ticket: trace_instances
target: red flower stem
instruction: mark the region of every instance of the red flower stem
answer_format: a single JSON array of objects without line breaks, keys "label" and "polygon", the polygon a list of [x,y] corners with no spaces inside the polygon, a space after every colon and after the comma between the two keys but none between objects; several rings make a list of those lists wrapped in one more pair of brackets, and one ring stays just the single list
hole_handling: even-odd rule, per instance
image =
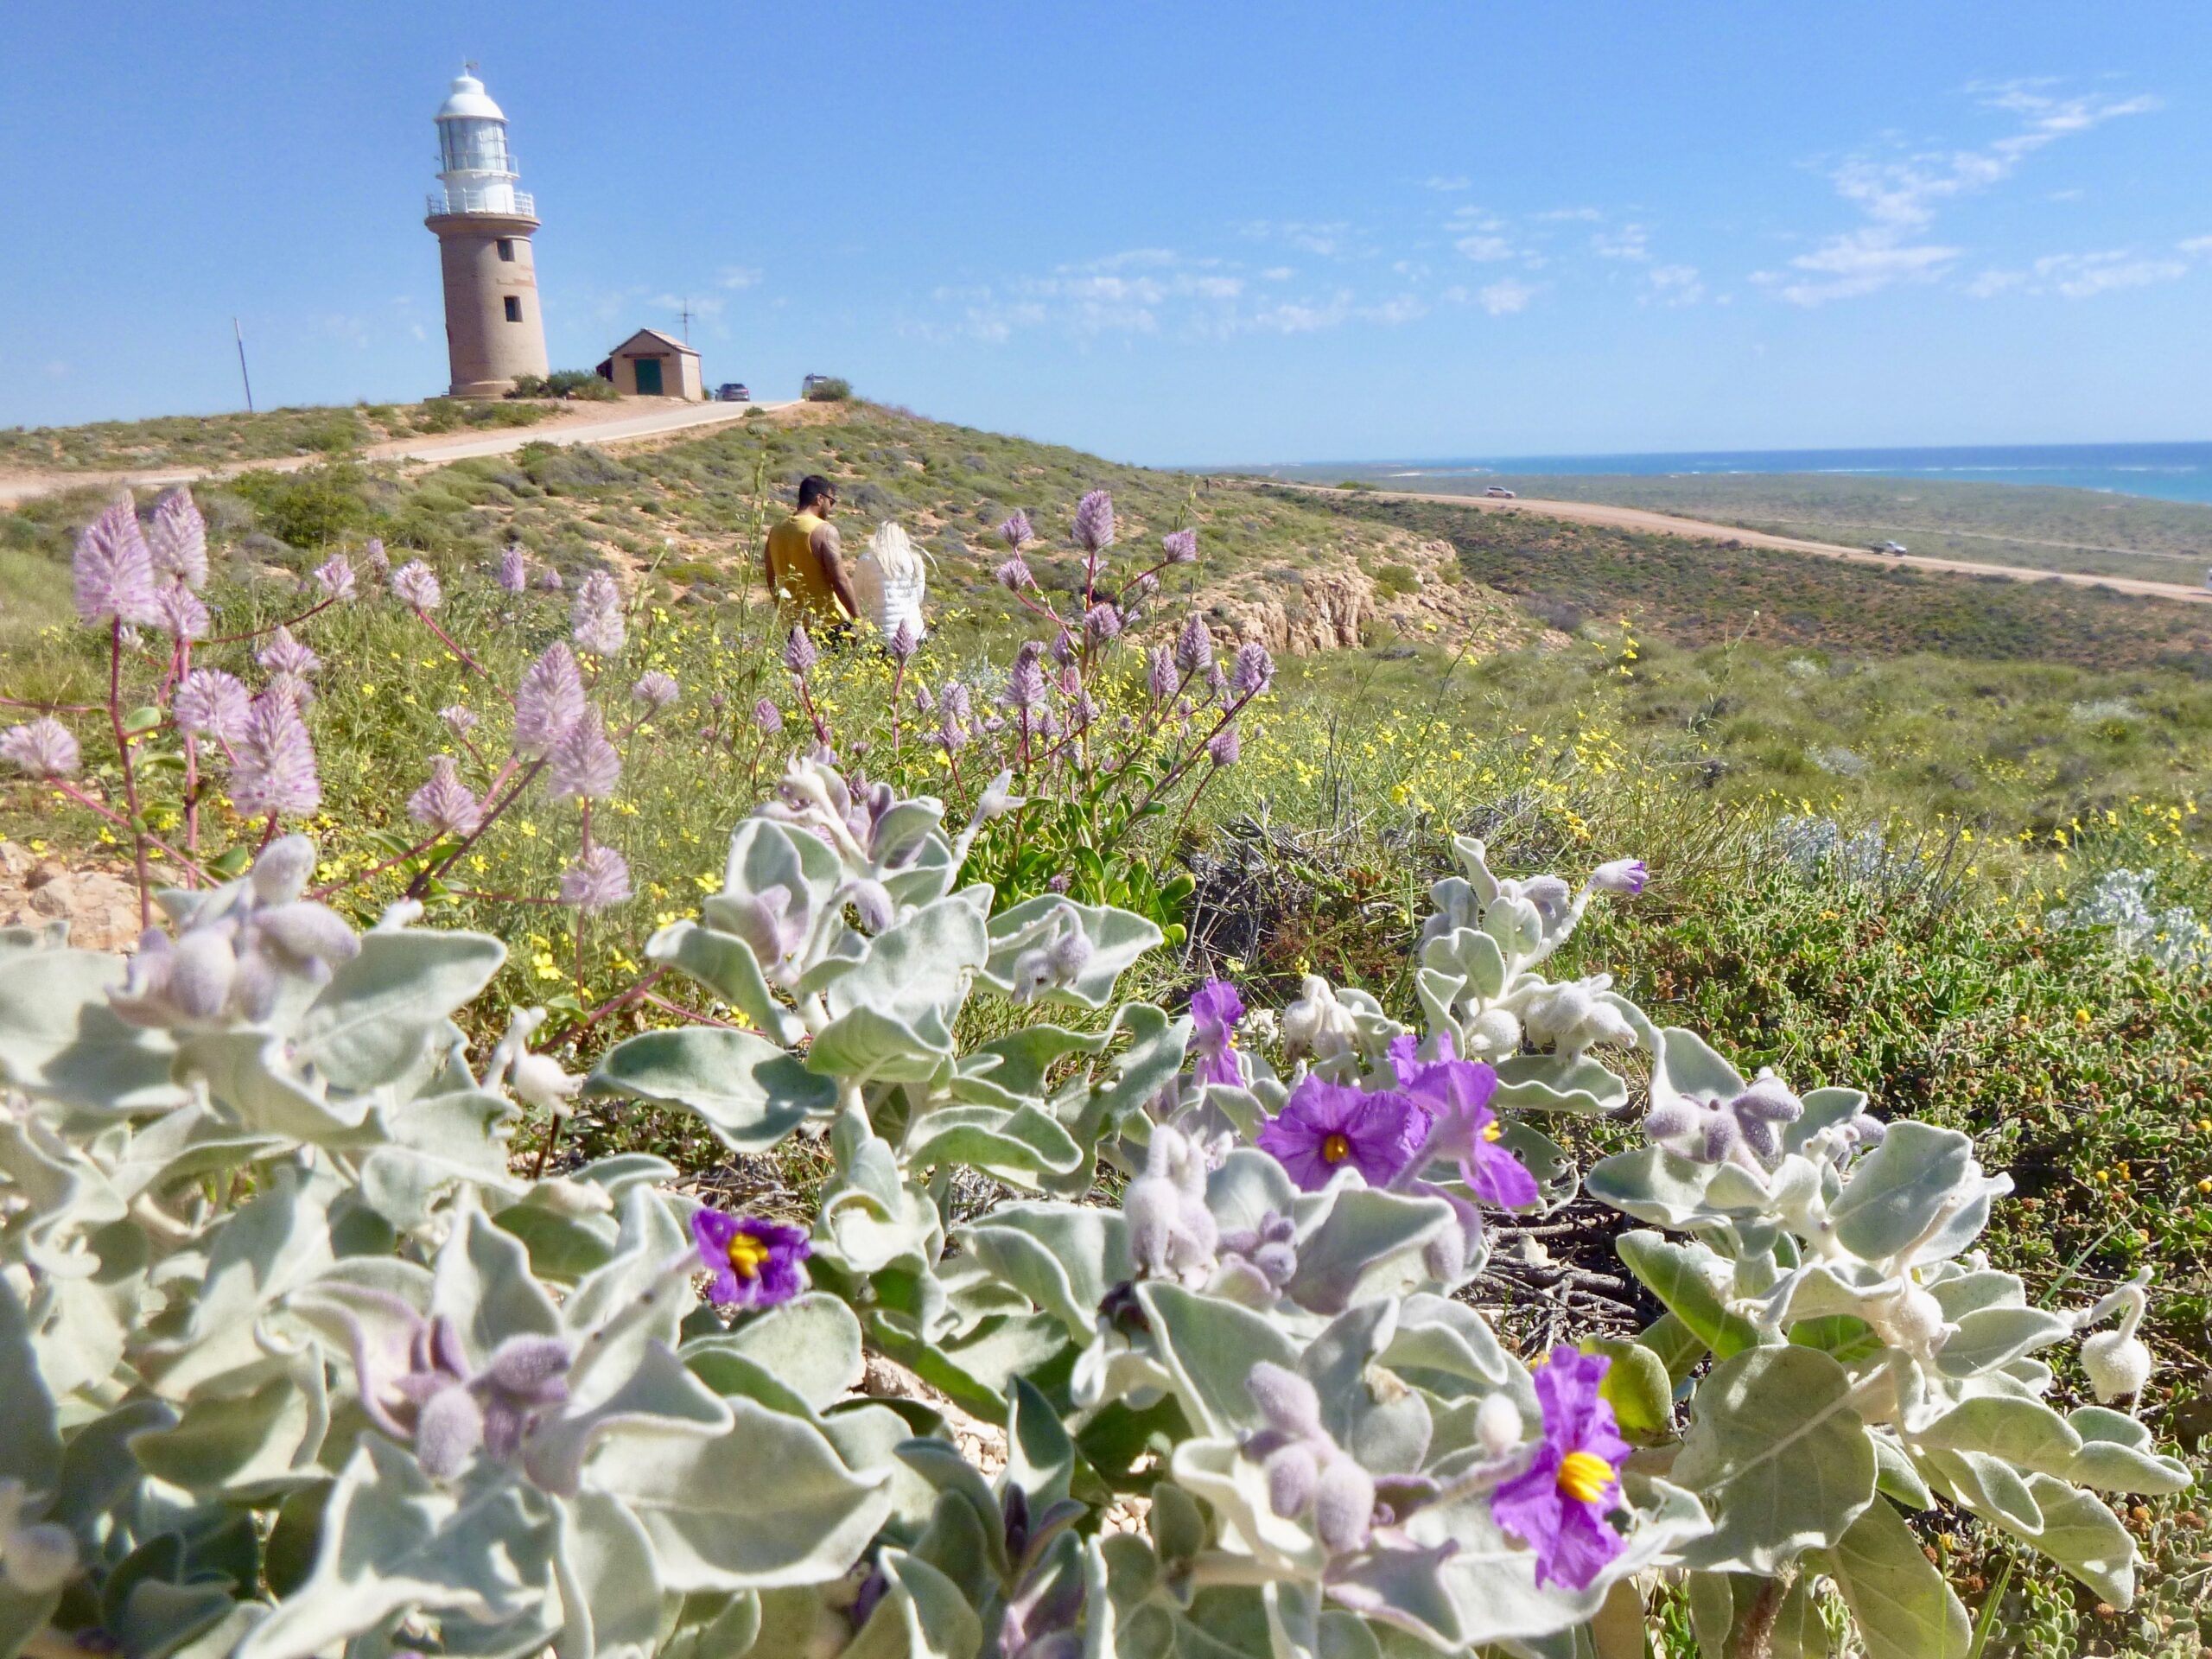
[{"label": "red flower stem", "polygon": [[118,616],[111,620],[111,666],[108,703],[111,728],[118,747],[133,844],[142,930],[151,925],[150,874],[146,849],[147,836],[137,792],[130,735],[125,732],[120,707],[123,625]]},{"label": "red flower stem", "polygon": [[[62,779],[50,778],[43,780],[58,792],[112,823],[128,829],[129,821],[105,804]],[[167,855],[198,879],[213,881],[213,878],[194,857],[171,846],[149,831],[144,837],[148,843]]]},{"label": "red flower stem", "polygon": [[[543,756],[528,766],[505,798],[486,809],[476,830],[462,838],[449,855],[434,866],[428,866],[411,880],[404,896],[420,899],[431,881],[439,878],[486,832],[493,822],[518,800],[548,760]],[[515,763],[511,758],[486,792],[487,798],[497,792],[502,782],[512,770]]]},{"label": "red flower stem", "polygon": [[311,890],[306,895],[308,899],[319,901],[342,889],[363,883],[385,871],[419,855],[434,846],[447,832],[441,830],[410,849],[353,876],[333,881]]},{"label": "red flower stem", "polygon": [[105,708],[103,704],[80,705],[42,702],[0,696],[0,706],[17,708],[44,714],[92,714],[103,712]]},{"label": "red flower stem", "polygon": [[285,621],[270,625],[264,627],[215,638],[204,642],[210,647],[227,644],[251,640],[275,632],[277,628],[296,626],[333,605],[340,602],[339,597],[334,595],[321,601],[306,611]]},{"label": "red flower stem", "polygon": [[423,609],[416,606],[414,613],[462,664],[489,683],[502,697],[512,704],[513,697],[495,680],[492,675],[461,646]]},{"label": "red flower stem", "polygon": [[652,992],[645,992],[641,995],[643,1001],[694,1022],[720,1028],[748,1031],[750,1027],[690,1009]]}]

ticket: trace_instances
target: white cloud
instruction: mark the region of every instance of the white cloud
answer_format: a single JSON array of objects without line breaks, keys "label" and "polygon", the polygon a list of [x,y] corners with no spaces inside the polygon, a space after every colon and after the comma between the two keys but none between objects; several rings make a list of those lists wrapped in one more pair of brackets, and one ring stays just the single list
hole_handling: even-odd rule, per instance
[{"label": "white cloud", "polygon": [[1647,231],[1641,224],[1629,224],[1616,232],[1601,231],[1592,235],[1592,248],[1602,257],[1638,262],[1648,261],[1651,257],[1647,245]]},{"label": "white cloud", "polygon": [[1991,269],[1981,272],[1966,284],[1963,290],[1968,297],[1978,299],[1990,298],[2020,287],[2028,281],[2026,272]]},{"label": "white cloud", "polygon": [[1351,251],[1357,239],[1352,226],[1344,221],[1287,221],[1251,220],[1236,226],[1242,235],[1256,239],[1276,241],[1325,257]]},{"label": "white cloud", "polygon": [[1698,268],[1686,264],[1669,264],[1652,267],[1645,275],[1653,298],[1664,306],[1678,307],[1695,304],[1704,297],[1705,290]]},{"label": "white cloud", "polygon": [[1417,296],[1408,294],[1394,297],[1375,305],[1361,308],[1358,315],[1364,319],[1392,327],[1415,321],[1427,315],[1430,308],[1427,303]]},{"label": "white cloud", "polygon": [[1465,191],[1471,188],[1471,181],[1465,176],[1452,175],[1433,175],[1423,181],[1426,188],[1443,193],[1455,193]]},{"label": "white cloud", "polygon": [[2187,239],[2177,244],[2179,251],[2192,257],[2212,257],[2212,234]]},{"label": "white cloud", "polygon": [[1604,216],[1597,208],[1584,207],[1551,209],[1538,213],[1534,217],[1540,220],[1599,222]]},{"label": "white cloud", "polygon": [[762,281],[763,272],[759,268],[738,266],[723,266],[718,270],[716,279],[718,285],[726,289],[740,291],[757,286]]},{"label": "white cloud", "polygon": [[1274,266],[1264,269],[1258,273],[1260,280],[1273,283],[1290,280],[1295,274],[1293,269],[1287,266]]},{"label": "white cloud", "polygon": [[1497,262],[1512,257],[1515,251],[1512,243],[1505,237],[1492,233],[1479,233],[1461,237],[1454,244],[1459,251],[1470,260],[1480,263]]},{"label": "white cloud", "polygon": [[2086,254],[2047,256],[2034,262],[2037,280],[2067,299],[2081,299],[2118,289],[2145,286],[2176,279],[2186,273],[2186,263],[2174,258],[2138,257],[2128,251],[2109,251]]},{"label": "white cloud", "polygon": [[1522,311],[1539,290],[1535,286],[1509,278],[1492,283],[1476,291],[1475,299],[1492,317],[1509,315]]},{"label": "white cloud", "polygon": [[2092,130],[2108,121],[2158,109],[2160,100],[2145,94],[2124,99],[2090,94],[2061,98],[2047,90],[2048,82],[2010,82],[1975,87],[1983,107],[2013,115],[2019,124],[2016,130],[1977,149],[1921,151],[1901,156],[1853,156],[1831,168],[1828,176],[1840,195],[1859,210],[1867,222],[1853,230],[1831,235],[1812,251],[1789,261],[1796,277],[1768,271],[1754,275],[1793,303],[1807,307],[1877,291],[1901,282],[1935,280],[1950,268],[1964,251],[1926,238],[1940,208],[1958,198],[1986,190],[2008,179],[2029,157],[2060,139]]}]

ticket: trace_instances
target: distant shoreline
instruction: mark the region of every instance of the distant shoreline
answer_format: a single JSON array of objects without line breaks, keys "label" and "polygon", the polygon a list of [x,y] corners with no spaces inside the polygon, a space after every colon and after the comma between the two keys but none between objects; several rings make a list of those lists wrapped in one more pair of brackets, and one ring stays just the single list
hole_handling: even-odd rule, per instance
[{"label": "distant shoreline", "polygon": [[1891,480],[2068,488],[2212,506],[2212,441],[2133,444],[1921,447],[1798,450],[1735,450],[1318,461],[1186,469],[1332,483],[1348,479],[1400,487],[1450,487],[1452,480],[1554,477],[1713,479],[1789,476],[1853,480]]}]

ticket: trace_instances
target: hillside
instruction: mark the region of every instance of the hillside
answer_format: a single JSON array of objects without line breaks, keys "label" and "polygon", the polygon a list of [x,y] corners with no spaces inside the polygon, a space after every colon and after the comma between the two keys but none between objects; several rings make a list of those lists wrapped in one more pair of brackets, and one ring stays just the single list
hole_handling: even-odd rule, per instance
[{"label": "hillside", "polygon": [[2212,506],[2073,488],[1955,480],[1805,474],[1590,475],[1490,473],[1406,476],[1402,467],[1352,467],[1272,468],[1272,475],[1335,484],[1347,478],[1388,489],[1477,495],[1498,484],[1529,498],[1649,509],[1771,533],[1863,547],[1896,539],[1917,554],[1963,561],[2196,584],[2212,559]]}]

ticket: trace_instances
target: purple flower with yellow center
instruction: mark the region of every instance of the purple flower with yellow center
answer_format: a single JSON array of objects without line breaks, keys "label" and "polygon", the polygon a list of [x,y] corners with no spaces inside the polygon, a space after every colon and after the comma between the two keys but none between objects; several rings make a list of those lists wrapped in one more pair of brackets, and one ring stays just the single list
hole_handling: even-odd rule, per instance
[{"label": "purple flower with yellow center", "polygon": [[1274,1156],[1304,1191],[1319,1191],[1346,1165],[1355,1167],[1370,1186],[1386,1187],[1408,1167],[1428,1137],[1432,1115],[1423,1103],[1399,1091],[1369,1092],[1309,1075],[1293,1090],[1281,1112],[1264,1125],[1256,1140],[1260,1148]]},{"label": "purple flower with yellow center", "polygon": [[1534,1371],[1532,1382],[1542,1411],[1542,1440],[1528,1471],[1501,1485],[1491,1497],[1492,1517],[1503,1529],[1531,1547],[1536,1554],[1535,1584],[1555,1583],[1576,1591],[1586,1588],[1625,1546],[1606,1517],[1624,1505],[1618,1470],[1631,1449],[1618,1433],[1612,1407],[1599,1395],[1610,1360],[1560,1344]]},{"label": "purple flower with yellow center", "polygon": [[806,1233],[798,1227],[756,1217],[735,1216],[703,1207],[692,1214],[691,1226],[699,1256],[710,1279],[709,1296],[715,1305],[748,1310],[765,1308],[791,1300],[806,1287],[801,1265],[811,1253]]},{"label": "purple flower with yellow center", "polygon": [[1195,1058],[1193,1075],[1198,1084],[1220,1084],[1242,1087],[1246,1080],[1234,1047],[1234,1027],[1246,1012],[1240,995],[1230,982],[1211,977],[1193,994],[1188,1007],[1195,1024],[1189,1047]]},{"label": "purple flower with yellow center", "polygon": [[1488,1065],[1448,1058],[1426,1063],[1414,1058],[1414,1039],[1408,1034],[1393,1041],[1389,1055],[1401,1087],[1430,1110],[1434,1120],[1423,1159],[1443,1158],[1456,1162],[1467,1185],[1479,1201],[1508,1209],[1525,1209],[1538,1204],[1540,1194],[1535,1178],[1502,1143],[1502,1124],[1488,1103],[1499,1084],[1496,1071]]}]

